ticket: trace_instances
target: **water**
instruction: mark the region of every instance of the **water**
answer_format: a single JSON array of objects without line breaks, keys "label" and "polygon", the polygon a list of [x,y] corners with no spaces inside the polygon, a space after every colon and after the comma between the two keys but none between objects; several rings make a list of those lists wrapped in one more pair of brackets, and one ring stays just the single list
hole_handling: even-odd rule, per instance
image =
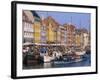
[{"label": "water", "polygon": [[68,63],[68,64],[65,63],[61,64],[63,63],[57,64],[56,64],[52,67],[76,67],[87,66],[91,66],[91,60],[89,59],[90,57],[89,55],[86,60],[81,61],[72,63]]},{"label": "water", "polygon": [[25,67],[24,65],[24,69],[33,69],[46,68],[57,68],[70,67],[78,67],[91,66],[91,55],[89,53],[86,58],[87,59],[82,60],[82,61],[70,63],[66,63],[62,62],[61,64],[61,62],[56,64],[51,62],[47,63],[43,63],[38,65],[29,66]]}]

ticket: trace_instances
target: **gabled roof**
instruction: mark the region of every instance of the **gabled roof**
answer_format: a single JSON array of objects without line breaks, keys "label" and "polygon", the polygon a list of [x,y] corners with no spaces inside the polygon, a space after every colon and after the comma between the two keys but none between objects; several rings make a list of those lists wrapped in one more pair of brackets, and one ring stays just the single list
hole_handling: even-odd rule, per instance
[{"label": "gabled roof", "polygon": [[27,21],[32,22],[34,22],[34,18],[31,12],[32,11],[26,10],[24,10],[23,13],[23,15],[24,13],[27,18]]},{"label": "gabled roof", "polygon": [[68,28],[71,29],[71,30],[76,28],[77,27],[72,24],[69,24],[67,23],[63,25],[67,30]]},{"label": "gabled roof", "polygon": [[53,27],[58,27],[60,24],[54,20],[51,16],[48,16],[48,17],[43,20],[42,19],[42,24],[46,24],[44,25],[49,26],[49,24],[50,22]]},{"label": "gabled roof", "polygon": [[40,17],[35,11],[31,11],[33,15],[34,16],[38,18],[40,18]]}]

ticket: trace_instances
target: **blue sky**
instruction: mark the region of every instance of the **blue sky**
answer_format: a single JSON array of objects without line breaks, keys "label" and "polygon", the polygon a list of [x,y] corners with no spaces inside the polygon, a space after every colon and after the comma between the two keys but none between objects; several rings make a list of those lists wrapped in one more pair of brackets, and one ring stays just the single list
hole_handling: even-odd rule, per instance
[{"label": "blue sky", "polygon": [[36,11],[36,12],[40,17],[44,17],[45,18],[49,16],[53,17],[56,21],[62,25],[66,23],[71,23],[77,27],[78,28],[82,27],[80,28],[86,28],[88,31],[90,29],[90,25],[91,15],[90,13],[80,13],[66,12],[53,12],[49,11],[51,12],[41,11]]}]

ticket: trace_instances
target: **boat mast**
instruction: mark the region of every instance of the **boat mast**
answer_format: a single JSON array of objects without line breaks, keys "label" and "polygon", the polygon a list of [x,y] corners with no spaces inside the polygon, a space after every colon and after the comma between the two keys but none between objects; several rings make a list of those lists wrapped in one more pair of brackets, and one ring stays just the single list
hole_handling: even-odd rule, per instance
[{"label": "boat mast", "polygon": [[81,41],[81,46],[80,46],[82,49],[83,42],[83,38],[81,28],[82,30],[81,25],[81,17],[79,23],[80,21],[79,25],[80,23],[79,27],[80,25],[80,29]]},{"label": "boat mast", "polygon": [[[72,25],[72,14],[71,17],[71,22],[70,20],[71,24],[69,25]],[[71,45],[73,48],[73,41],[71,41]],[[70,36],[71,38],[71,35]]]}]

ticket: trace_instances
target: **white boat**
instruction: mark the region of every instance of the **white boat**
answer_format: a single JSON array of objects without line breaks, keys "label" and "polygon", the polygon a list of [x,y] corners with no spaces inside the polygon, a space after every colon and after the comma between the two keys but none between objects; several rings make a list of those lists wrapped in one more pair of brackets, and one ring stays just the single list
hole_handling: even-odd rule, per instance
[{"label": "white boat", "polygon": [[50,62],[56,58],[58,58],[59,59],[61,55],[62,57],[62,53],[60,51],[56,52],[58,51],[53,51],[53,55],[51,57],[47,54],[43,56],[43,61],[46,62]]},{"label": "white boat", "polygon": [[53,57],[51,57],[48,55],[44,55],[43,58],[43,62],[51,62],[51,61]]},{"label": "white boat", "polygon": [[76,51],[75,54],[80,56],[85,54],[87,52],[85,51]]},{"label": "white boat", "polygon": [[75,62],[79,62],[83,60],[84,59],[76,59]]},{"label": "white boat", "polygon": [[59,59],[62,55],[62,53],[60,51],[56,52],[58,51],[53,51],[52,57],[53,59],[58,58]]}]

